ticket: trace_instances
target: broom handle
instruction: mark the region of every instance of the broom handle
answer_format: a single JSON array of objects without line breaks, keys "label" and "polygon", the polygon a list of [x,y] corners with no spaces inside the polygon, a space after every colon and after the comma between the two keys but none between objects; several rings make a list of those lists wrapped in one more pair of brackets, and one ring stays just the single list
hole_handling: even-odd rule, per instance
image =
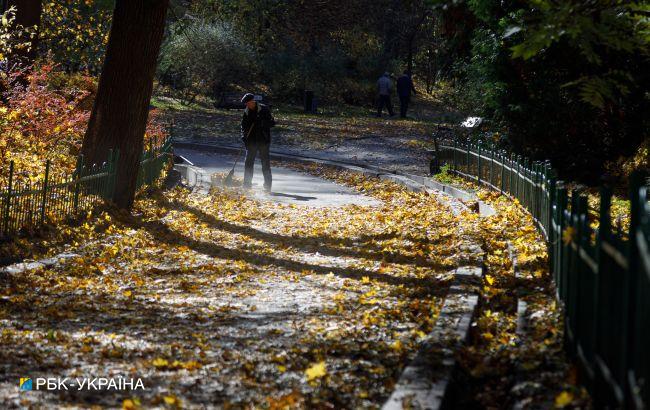
[{"label": "broom handle", "polygon": [[[249,129],[246,136],[246,139],[247,141],[255,125],[255,122],[254,122]],[[234,170],[243,152],[243,150],[240,150],[238,157],[236,159],[233,169]]]}]

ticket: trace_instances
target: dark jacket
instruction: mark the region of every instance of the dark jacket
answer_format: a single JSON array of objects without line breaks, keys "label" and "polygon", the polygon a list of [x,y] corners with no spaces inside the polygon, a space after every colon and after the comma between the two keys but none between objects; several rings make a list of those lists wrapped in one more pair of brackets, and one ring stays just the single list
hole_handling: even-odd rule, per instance
[{"label": "dark jacket", "polygon": [[384,73],[379,79],[377,83],[379,94],[380,95],[390,95],[392,90],[392,82],[388,74],[389,73]]},{"label": "dark jacket", "polygon": [[399,96],[404,97],[410,97],[411,92],[416,93],[412,80],[408,75],[404,74],[398,78],[397,83],[397,92]]},{"label": "dark jacket", "polygon": [[[257,104],[257,109],[253,110],[245,109],[242,117],[241,126],[241,138],[246,146],[250,142],[270,144],[270,128],[275,125],[275,121],[268,106],[258,103]],[[250,129],[254,124],[254,128]]]}]

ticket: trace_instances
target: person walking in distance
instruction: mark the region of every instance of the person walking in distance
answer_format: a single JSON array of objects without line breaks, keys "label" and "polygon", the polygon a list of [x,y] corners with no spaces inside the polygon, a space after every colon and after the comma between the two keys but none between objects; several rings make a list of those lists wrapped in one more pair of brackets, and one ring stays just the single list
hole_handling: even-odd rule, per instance
[{"label": "person walking in distance", "polygon": [[410,100],[411,92],[415,95],[417,93],[414,87],[410,73],[408,70],[404,70],[403,75],[397,79],[397,93],[399,97],[400,101],[400,118],[407,118],[407,113],[408,107]]},{"label": "person walking in distance", "polygon": [[377,83],[379,94],[377,117],[381,117],[382,111],[384,106],[386,106],[389,114],[391,117],[395,115],[394,114],[391,101],[392,81],[388,72],[385,72],[379,79]]},{"label": "person walking in distance", "polygon": [[275,125],[275,121],[268,106],[259,103],[254,99],[254,95],[250,93],[246,93],[241,100],[245,107],[241,122],[241,134],[242,140],[246,148],[244,179],[243,187],[248,189],[252,187],[252,182],[255,157],[259,153],[262,165],[262,170],[264,178],[264,190],[270,193],[272,184],[272,178],[270,162],[270,146],[271,138],[269,129]]}]

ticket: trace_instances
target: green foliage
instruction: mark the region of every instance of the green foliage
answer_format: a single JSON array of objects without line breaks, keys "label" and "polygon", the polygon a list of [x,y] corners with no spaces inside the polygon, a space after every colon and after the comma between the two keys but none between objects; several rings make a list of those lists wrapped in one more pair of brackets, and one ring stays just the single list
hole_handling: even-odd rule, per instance
[{"label": "green foliage", "polygon": [[170,28],[171,33],[162,48],[161,59],[158,68],[158,75],[161,82],[174,88],[191,93],[207,92],[209,94],[216,94],[227,89],[230,84],[249,84],[252,76],[258,68],[252,50],[234,31],[230,25],[223,23],[216,23],[198,20],[199,21],[176,21]]},{"label": "green foliage", "polygon": [[381,71],[386,70],[397,72],[399,64],[393,60],[381,66],[381,50],[366,47],[362,51],[354,50],[356,39],[345,38],[339,39],[338,46],[330,45],[311,51],[296,53],[295,48],[289,47],[280,51],[270,51],[262,56],[264,71],[264,77],[273,91],[275,96],[283,100],[297,102],[301,100],[303,89],[312,89],[320,100],[345,102],[351,104],[365,105],[374,101],[376,90],[376,81]]},{"label": "green foliage", "polygon": [[455,181],[454,177],[450,172],[450,166],[449,164],[445,164],[440,167],[440,172],[434,175],[434,178],[441,182],[442,183],[447,184],[451,184]]},{"label": "green foliage", "polygon": [[556,3],[545,0],[530,1],[535,7],[530,15],[522,16],[528,19],[534,18],[535,24],[526,24],[523,19],[518,22],[524,34],[521,42],[512,47],[513,57],[527,60],[544,53],[551,45],[565,41],[568,46],[578,51],[592,72],[566,83],[566,87],[578,87],[582,100],[600,109],[604,109],[607,102],[616,103],[617,99],[628,95],[635,82],[634,74],[625,67],[611,67],[611,55],[634,56],[647,59],[649,55],[650,31],[650,20],[647,13],[650,12],[650,4],[646,2],[625,2],[614,0],[595,2],[569,1]]},{"label": "green foliage", "polygon": [[49,53],[54,62],[70,71],[80,71],[84,70],[97,74],[101,68],[110,29],[114,0],[86,0],[82,1],[43,1],[42,25],[39,36],[42,53]]},{"label": "green foliage", "polygon": [[[343,0],[333,0],[326,2],[294,2],[231,0],[226,1],[198,0],[186,6],[172,5],[171,17],[178,19],[179,15],[191,20],[204,19],[227,23],[241,40],[252,50],[257,70],[245,79],[231,78],[230,83],[233,89],[252,86],[257,90],[270,94],[274,101],[301,102],[304,89],[313,89],[319,102],[342,102],[367,105],[375,103],[377,77],[386,70],[398,75],[405,67],[405,58],[410,47],[417,52],[418,27],[426,9],[422,0],[395,1],[391,0],[361,0],[354,2]],[[182,88],[188,86],[177,79],[173,84]],[[163,49],[163,59],[167,59],[168,49]],[[169,36],[175,36],[173,29]]]},{"label": "green foliage", "polygon": [[[524,2],[504,2],[493,0],[469,0],[465,3],[453,2],[455,8],[462,10],[453,15],[444,10],[437,12],[443,27],[452,27],[451,31],[441,32],[442,36],[451,39],[469,35],[471,47],[465,55],[458,54],[458,48],[442,49],[442,53],[456,56],[453,70],[446,75],[455,82],[467,113],[488,117],[495,128],[503,131],[504,143],[533,158],[551,158],[559,169],[570,178],[596,184],[608,161],[633,154],[649,130],[650,104],[647,91],[650,87],[649,64],[647,3],[606,0],[597,2],[532,0]],[[456,25],[446,20],[466,13],[472,14],[476,22],[474,27]],[[455,33],[456,29],[466,30],[464,34]]]},{"label": "green foliage", "polygon": [[15,24],[16,14],[16,7],[14,6],[8,8],[5,12],[0,14],[0,60],[4,60],[13,52],[23,49],[28,49],[32,46],[29,40],[34,38],[36,33],[34,27],[25,27]]}]

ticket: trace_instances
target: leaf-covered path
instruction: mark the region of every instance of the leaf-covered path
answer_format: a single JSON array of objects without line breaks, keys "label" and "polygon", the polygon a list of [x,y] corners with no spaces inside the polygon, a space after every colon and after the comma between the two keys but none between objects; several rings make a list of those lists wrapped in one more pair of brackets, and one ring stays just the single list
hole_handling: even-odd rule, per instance
[{"label": "leaf-covered path", "polygon": [[[43,406],[172,407],[281,407],[286,405],[331,408],[379,407],[388,396],[401,371],[418,348],[418,342],[430,332],[447,291],[457,257],[457,221],[449,209],[427,193],[414,193],[396,185],[355,174],[308,166],[304,171],[337,181],[377,200],[378,205],[313,208],[253,199],[237,190],[218,189],[207,195],[178,188],[140,198],[133,216],[109,210],[68,233],[77,239],[55,265],[3,275],[0,291],[0,406],[7,409],[32,404]],[[116,391],[18,392],[18,377],[113,377],[142,378],[146,390]]]}]

